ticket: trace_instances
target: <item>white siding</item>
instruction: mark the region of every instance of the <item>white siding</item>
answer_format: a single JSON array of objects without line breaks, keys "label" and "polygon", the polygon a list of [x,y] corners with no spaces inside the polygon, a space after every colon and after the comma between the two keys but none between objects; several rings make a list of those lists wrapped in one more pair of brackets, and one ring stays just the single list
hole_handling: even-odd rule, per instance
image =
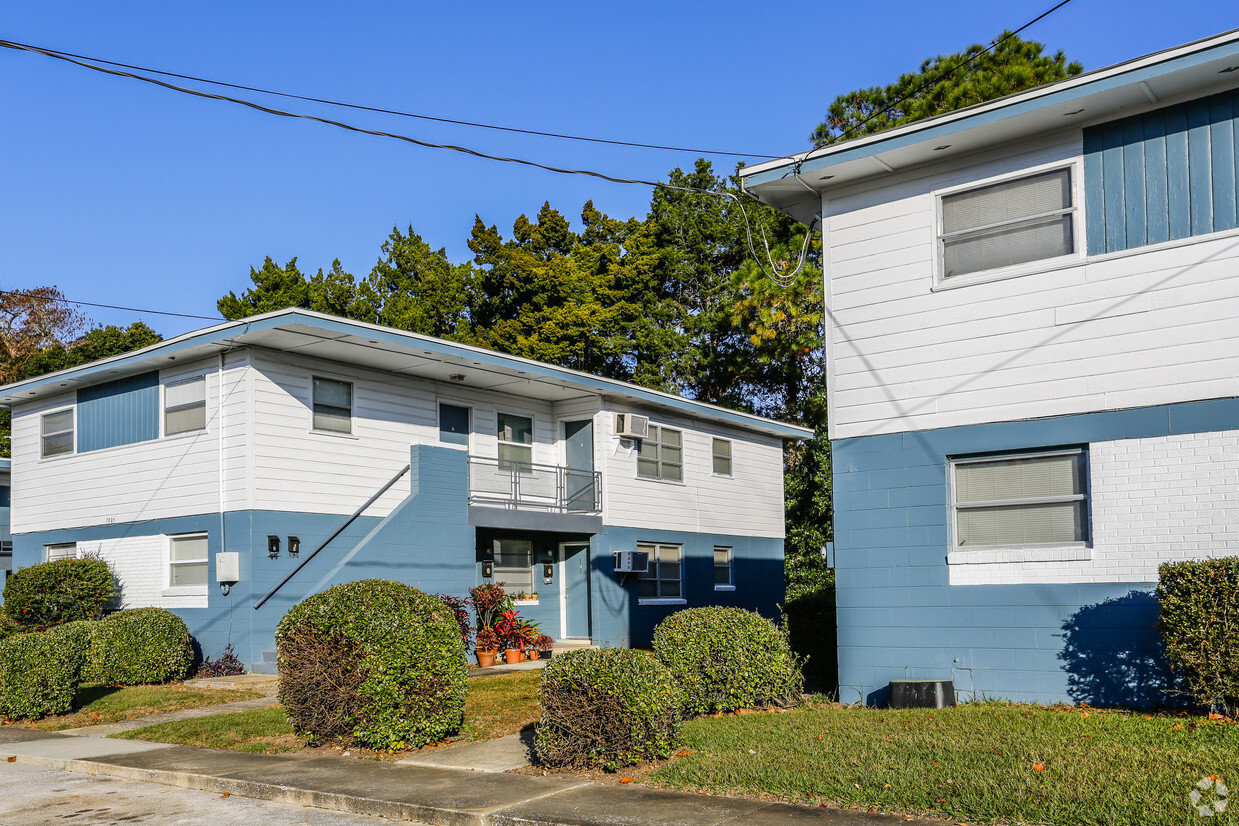
[{"label": "white siding", "polygon": [[[833,194],[827,199],[830,422],[832,439],[1134,407],[1237,395],[1239,391],[1239,326],[1232,321],[1239,309],[1239,279],[1232,277],[1239,255],[1239,233],[1226,233],[1098,257],[1061,262],[1033,273],[935,290],[936,191],[1052,163],[1078,160],[1082,152],[1079,131],[1008,150],[891,177],[882,183]],[[1082,197],[1078,205],[1084,226]]]},{"label": "white siding", "polygon": [[[208,597],[206,593],[192,595],[171,593],[169,587],[169,537],[165,535],[147,535],[116,539],[77,542],[78,555],[96,555],[108,563],[120,588],[119,608],[157,607],[172,610],[186,608],[205,608],[208,604]],[[208,588],[217,587],[214,583],[208,583]]]},{"label": "white siding", "polygon": [[1088,559],[1041,561],[1022,559],[1020,551],[1009,551],[1011,561],[950,565],[951,585],[1105,582],[1156,582],[1158,565],[1163,562],[1239,555],[1239,430],[1092,443],[1089,452],[1093,546],[1082,554]]},{"label": "white siding", "polygon": [[[597,429],[602,437],[602,451],[598,454],[604,470],[603,489],[607,524],[627,527],[780,538],[784,536],[782,441],[651,410],[609,403]],[[682,430],[683,438],[684,482],[678,483],[637,477],[636,449],[632,441],[614,437],[614,412],[633,412],[650,416],[652,424]],[[712,471],[712,440],[715,436],[732,440],[732,477],[715,476]]]},{"label": "white siding", "polygon": [[[497,412],[529,416],[534,420],[534,462],[558,465],[560,459],[551,404],[455,385],[445,386],[432,382],[292,356],[258,353],[253,356],[253,506],[258,509],[350,514],[408,463],[410,444],[439,444],[438,402],[471,408],[470,453],[491,457],[497,456]],[[354,395],[353,434],[315,433],[311,427],[311,380],[315,376],[352,382]],[[407,485],[397,484],[367,511],[367,515],[385,516],[407,496]]]},{"label": "white siding", "polygon": [[82,453],[40,459],[40,414],[75,402],[74,392],[26,405],[16,405],[13,412],[13,533],[18,533],[215,512],[219,510],[218,379],[217,360],[210,359],[161,371],[161,383],[204,373],[207,379],[206,430]]}]

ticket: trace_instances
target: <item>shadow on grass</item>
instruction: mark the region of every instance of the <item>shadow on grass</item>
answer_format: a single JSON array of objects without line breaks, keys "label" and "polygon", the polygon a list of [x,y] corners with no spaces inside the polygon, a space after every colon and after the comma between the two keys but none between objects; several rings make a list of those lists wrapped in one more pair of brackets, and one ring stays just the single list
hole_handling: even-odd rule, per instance
[{"label": "shadow on grass", "polygon": [[85,685],[80,687],[75,695],[73,707],[79,709],[89,705],[121,690],[120,686],[97,684],[95,685]]}]

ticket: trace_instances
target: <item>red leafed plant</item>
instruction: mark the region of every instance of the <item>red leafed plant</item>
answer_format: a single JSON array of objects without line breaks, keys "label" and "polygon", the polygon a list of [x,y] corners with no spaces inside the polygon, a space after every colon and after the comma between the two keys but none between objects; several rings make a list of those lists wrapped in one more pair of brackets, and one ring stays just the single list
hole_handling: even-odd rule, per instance
[{"label": "red leafed plant", "polygon": [[499,637],[494,628],[487,626],[483,626],[477,629],[475,644],[476,651],[495,651],[498,649]]}]

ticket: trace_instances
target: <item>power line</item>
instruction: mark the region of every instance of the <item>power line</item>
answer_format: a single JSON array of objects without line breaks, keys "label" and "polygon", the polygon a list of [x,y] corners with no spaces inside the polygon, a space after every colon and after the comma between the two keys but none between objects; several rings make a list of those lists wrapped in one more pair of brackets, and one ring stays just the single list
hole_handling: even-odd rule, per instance
[{"label": "power line", "polygon": [[273,90],[129,64],[47,48],[0,40],[0,45],[11,48],[28,49],[48,56],[73,58],[84,61],[222,87],[351,109],[469,127],[559,139],[647,149],[747,158],[774,158],[778,156],[758,153],[745,153],[717,150],[709,150],[584,136],[513,127],[413,113]]},{"label": "power line", "polygon": [[41,54],[101,73],[138,80],[167,89],[202,98],[230,102],[262,112],[283,117],[306,120],[332,126],[353,132],[398,140],[423,147],[457,152],[484,159],[528,166],[555,173],[588,176],[616,183],[646,186],[678,191],[716,195],[712,191],[691,187],[686,187],[639,179],[621,178],[590,170],[567,169],[548,165],[526,159],[494,155],[458,145],[433,143],[402,134],[369,129],[326,118],[273,108],[247,100],[179,86],[154,78],[117,69],[110,69],[36,47],[0,39],[1,47]]},{"label": "power line", "polygon": [[[206,316],[166,311],[137,308],[72,300],[67,298],[60,298],[37,296],[38,300],[48,301],[79,306],[84,306],[133,312],[141,314],[149,314],[214,321],[223,321],[228,320],[218,316]],[[28,292],[20,291],[0,290],[0,297],[6,298],[15,296],[22,297],[31,297]]]}]

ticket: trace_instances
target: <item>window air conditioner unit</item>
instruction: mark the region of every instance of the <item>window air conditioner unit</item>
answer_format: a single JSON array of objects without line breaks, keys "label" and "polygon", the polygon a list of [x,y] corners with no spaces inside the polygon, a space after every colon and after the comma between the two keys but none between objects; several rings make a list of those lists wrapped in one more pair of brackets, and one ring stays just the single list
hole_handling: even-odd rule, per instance
[{"label": "window air conditioner unit", "polygon": [[648,551],[613,551],[614,571],[618,573],[644,573],[648,572],[649,556]]},{"label": "window air conditioner unit", "polygon": [[648,434],[649,417],[632,414],[620,413],[615,415],[615,432],[617,436],[629,438],[642,439],[646,438]]}]

